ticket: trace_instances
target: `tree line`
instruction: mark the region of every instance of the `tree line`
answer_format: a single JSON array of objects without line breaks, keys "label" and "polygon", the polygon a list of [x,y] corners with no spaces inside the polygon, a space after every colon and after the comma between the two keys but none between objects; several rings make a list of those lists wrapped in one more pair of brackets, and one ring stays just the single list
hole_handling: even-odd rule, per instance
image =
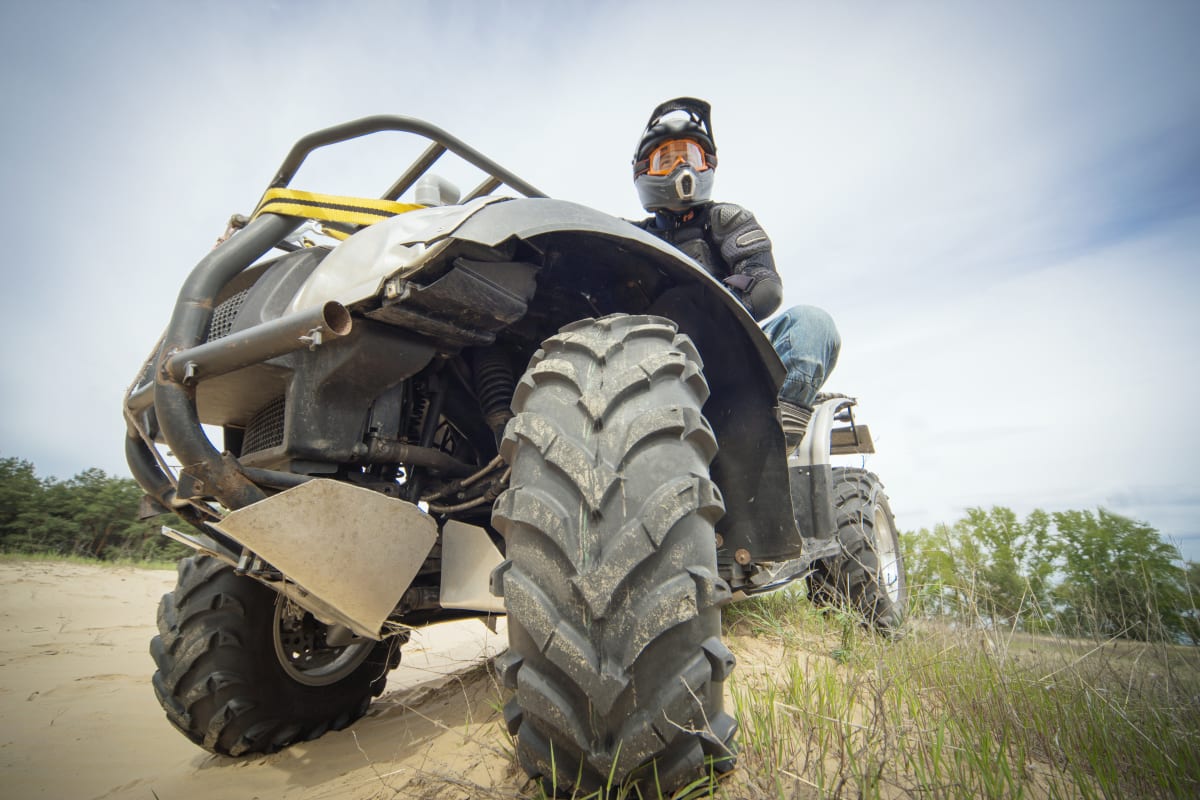
[{"label": "tree line", "polygon": [[113,477],[98,469],[88,469],[67,480],[37,477],[34,465],[27,461],[12,457],[0,459],[0,551],[55,556],[74,556],[104,560],[162,561],[176,559],[189,552],[187,548],[162,536],[159,530],[163,524],[182,529],[184,523],[172,514],[145,520],[138,519],[139,505],[143,492],[133,479]]},{"label": "tree line", "polygon": [[901,536],[915,615],[969,620],[1026,631],[1150,640],[1165,640],[1200,644],[1200,562],[1183,562],[1177,549],[1163,540],[1153,527],[1106,510],[1046,512],[1037,509],[1021,520],[1010,508],[993,507],[989,510],[974,508],[952,525],[940,525]]},{"label": "tree line", "polygon": [[[901,536],[914,615],[968,620],[1029,631],[1200,642],[1200,563],[1182,563],[1178,550],[1164,541],[1152,526],[1106,511],[1032,512],[1022,520],[1010,508],[971,509],[957,522],[905,534]],[[0,457],[0,551],[113,560],[157,561],[177,559],[191,551],[161,535],[161,525],[184,529],[187,525],[173,515],[138,519],[142,491],[133,479],[110,476],[100,469],[88,469],[67,480],[38,477],[30,461]]]}]

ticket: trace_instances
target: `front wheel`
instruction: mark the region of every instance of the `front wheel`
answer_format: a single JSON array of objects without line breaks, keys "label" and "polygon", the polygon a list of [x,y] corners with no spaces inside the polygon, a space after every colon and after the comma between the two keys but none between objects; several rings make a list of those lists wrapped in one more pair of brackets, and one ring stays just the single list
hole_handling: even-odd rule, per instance
[{"label": "front wheel", "polygon": [[895,520],[881,482],[873,473],[857,468],[833,468],[834,506],[842,554],[819,564],[810,579],[810,596],[820,605],[842,606],[860,613],[871,626],[885,633],[895,633],[901,625],[908,602],[908,588]]},{"label": "front wheel", "polygon": [[709,393],[694,344],[663,318],[616,315],[572,324],[544,343],[518,386],[501,453],[512,466],[511,487],[496,503],[492,522],[506,537],[508,560],[497,572],[494,589],[504,595],[511,649],[498,663],[505,684],[516,692],[505,711],[522,766],[550,792],[586,793],[639,780],[668,792],[704,774],[707,763],[722,772],[732,768],[735,721],[723,711],[723,683],[735,661],[721,641],[721,607],[730,597],[729,587],[717,574],[714,523],[725,511],[717,486],[709,479],[709,465],[717,450],[714,434],[699,410]]},{"label": "front wheel", "polygon": [[360,641],[338,646],[326,642],[327,627],[268,588],[212,558],[197,555],[180,561],[177,588],[160,600],[157,635],[149,648],[157,666],[153,679],[154,690],[170,722],[193,742],[211,752],[232,756],[272,752],[295,742],[314,739],[327,731],[342,729],[365,714],[371,699],[383,692],[388,671],[398,664],[400,641]]}]

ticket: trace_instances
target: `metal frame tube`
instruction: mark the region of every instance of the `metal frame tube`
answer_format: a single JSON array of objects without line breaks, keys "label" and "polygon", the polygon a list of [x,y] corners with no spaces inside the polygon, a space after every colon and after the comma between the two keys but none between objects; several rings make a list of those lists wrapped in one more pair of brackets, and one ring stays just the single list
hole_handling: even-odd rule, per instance
[{"label": "metal frame tube", "polygon": [[213,496],[229,509],[240,508],[265,498],[266,494],[241,472],[236,460],[217,451],[203,432],[196,407],[194,387],[179,384],[163,367],[165,360],[176,352],[197,346],[203,338],[214,309],[216,295],[228,282],[300,225],[301,219],[265,213],[251,222],[241,231],[215,248],[197,264],[182,287],[164,337],[162,352],[155,373],[155,410],[164,439],[182,465],[182,472],[203,486],[204,493]]},{"label": "metal frame tube", "polygon": [[[376,115],[334,126],[311,133],[296,142],[270,184],[274,188],[287,186],[309,154],[315,149],[362,136],[385,131],[407,132],[423,136],[528,197],[546,197],[545,194],[470,146],[440,128],[415,118],[391,115]],[[407,180],[420,177],[410,172],[388,190],[388,195],[393,194]],[[431,147],[417,164],[424,163],[425,169],[436,160]]]},{"label": "metal frame tube", "polygon": [[169,510],[174,506],[175,496],[175,486],[162,471],[148,447],[136,431],[130,430],[127,434],[125,445],[126,461],[134,478],[145,492]]},{"label": "metal frame tube", "polygon": [[126,459],[132,475],[145,492],[162,506],[193,525],[203,525],[206,519],[196,508],[189,504],[182,505],[176,502],[176,486],[162,470],[149,447],[136,431],[130,430],[127,435],[125,446]]},{"label": "metal frame tube", "polygon": [[790,466],[812,466],[831,464],[831,437],[836,414],[844,407],[854,405],[856,401],[846,397],[835,397],[816,404],[803,439],[800,445],[788,461]]},{"label": "metal frame tube", "polygon": [[447,151],[446,147],[435,142],[429,146],[426,150],[394,184],[381,196],[386,199],[396,200],[406,191]]}]

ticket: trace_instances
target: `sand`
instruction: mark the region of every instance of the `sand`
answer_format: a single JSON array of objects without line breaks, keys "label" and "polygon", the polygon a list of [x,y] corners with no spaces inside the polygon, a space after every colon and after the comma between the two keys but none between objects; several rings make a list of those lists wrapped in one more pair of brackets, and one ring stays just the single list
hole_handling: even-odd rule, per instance
[{"label": "sand", "polygon": [[501,694],[487,661],[506,645],[503,623],[496,634],[475,620],[439,625],[417,633],[403,651],[403,661],[365,717],[348,728],[269,756],[235,759],[213,756],[190,743],[167,722],[150,686],[154,666],[148,652],[159,597],[174,586],[175,572],[56,563],[0,563],[0,778],[4,798],[135,798],[165,800],[224,798],[460,798],[528,796],[525,777],[514,765],[497,706]]}]

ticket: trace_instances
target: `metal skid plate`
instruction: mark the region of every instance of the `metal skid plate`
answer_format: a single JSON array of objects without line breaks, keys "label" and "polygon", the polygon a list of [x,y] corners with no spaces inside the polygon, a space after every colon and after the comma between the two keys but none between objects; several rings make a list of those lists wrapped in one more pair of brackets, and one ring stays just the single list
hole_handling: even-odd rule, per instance
[{"label": "metal skid plate", "polygon": [[316,479],[233,512],[214,526],[281,571],[285,577],[315,597],[321,606],[333,609],[358,634],[378,639],[384,622],[410,584],[438,537],[435,521],[413,504],[334,480]]},{"label": "metal skid plate", "polygon": [[483,528],[456,521],[447,521],[443,527],[442,576],[440,599],[441,607],[487,611],[501,614],[505,613],[503,599],[492,595],[490,589],[490,576],[493,570],[503,562],[503,557]]}]

